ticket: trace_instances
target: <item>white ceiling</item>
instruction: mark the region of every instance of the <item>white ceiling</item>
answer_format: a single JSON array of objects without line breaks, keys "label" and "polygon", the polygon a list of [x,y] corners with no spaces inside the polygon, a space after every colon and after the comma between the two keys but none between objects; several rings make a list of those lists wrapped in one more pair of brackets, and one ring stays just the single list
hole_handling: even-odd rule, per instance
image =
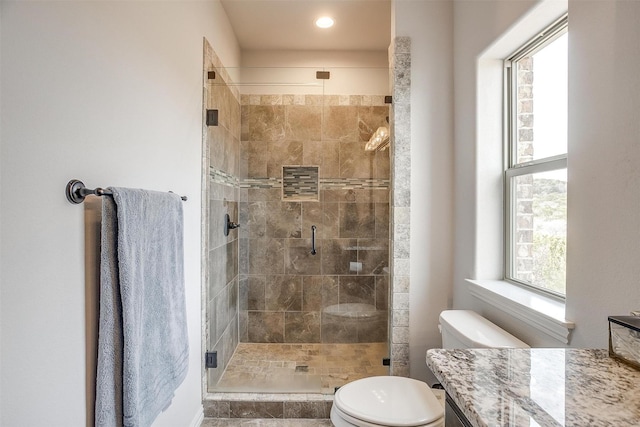
[{"label": "white ceiling", "polygon": [[[390,42],[390,0],[221,0],[242,50],[348,50],[355,51],[387,50]],[[314,23],[317,18],[324,15],[331,16],[336,22],[332,28],[325,30],[317,28]]]}]

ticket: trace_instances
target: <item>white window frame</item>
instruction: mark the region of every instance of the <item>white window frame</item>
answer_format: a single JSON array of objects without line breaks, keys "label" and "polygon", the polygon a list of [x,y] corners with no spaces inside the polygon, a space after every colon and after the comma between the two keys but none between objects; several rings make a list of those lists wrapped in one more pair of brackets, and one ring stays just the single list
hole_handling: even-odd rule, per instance
[{"label": "white window frame", "polygon": [[558,293],[515,278],[515,259],[513,255],[515,230],[516,189],[511,184],[515,177],[549,171],[567,169],[567,153],[555,156],[518,164],[516,159],[517,131],[516,121],[517,117],[517,78],[513,77],[513,63],[542,49],[568,31],[568,16],[564,15],[537,35],[511,55],[504,63],[505,104],[504,113],[505,134],[504,163],[504,217],[505,221],[504,236],[504,280],[561,300],[565,300],[565,294]]}]

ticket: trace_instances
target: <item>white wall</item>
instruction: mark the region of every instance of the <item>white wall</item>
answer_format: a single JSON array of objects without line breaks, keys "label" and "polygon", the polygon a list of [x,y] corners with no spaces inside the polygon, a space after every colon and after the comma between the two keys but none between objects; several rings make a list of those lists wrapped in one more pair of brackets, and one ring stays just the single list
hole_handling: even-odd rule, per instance
[{"label": "white wall", "polygon": [[[338,95],[342,94],[387,95],[389,76],[387,51],[242,51],[242,69],[237,71],[237,81],[245,83],[251,82],[282,83],[289,86],[252,85],[240,87],[241,93],[254,94],[315,94]],[[322,70],[330,71],[331,75],[330,80],[316,80],[315,73]],[[290,85],[309,84],[318,84],[317,87]]]},{"label": "white wall", "polygon": [[[640,229],[640,202],[638,165],[640,161],[639,125],[640,107],[636,100],[640,98],[640,3],[623,1],[577,1],[569,1],[569,134],[568,239],[566,318],[577,323],[569,346],[607,348],[607,314],[624,314],[640,307],[640,287],[637,283],[640,271],[640,247],[638,236]],[[500,227],[500,180],[492,188],[486,179],[486,154],[496,147],[488,148],[486,134],[492,125],[487,123],[486,80],[478,79],[478,75],[486,72],[491,62],[486,55],[509,47],[504,34],[514,35],[514,28],[521,25],[523,18],[538,20],[540,29],[560,14],[561,1],[509,1],[454,1],[455,107],[455,199],[454,308],[473,308],[533,346],[560,346],[564,345],[508,315],[477,300],[469,294],[464,278],[496,279],[500,271]],[[512,41],[511,49],[517,48],[528,36],[522,33]],[[544,23],[542,8],[555,10]],[[521,27],[532,36],[535,28]]]},{"label": "white wall", "polygon": [[[481,223],[483,211],[490,209],[494,212],[501,212],[500,182],[497,178],[498,195],[491,201],[477,199],[484,189],[478,187],[476,179],[478,169],[481,165],[476,164],[482,148],[477,146],[478,128],[482,126],[476,115],[480,109],[478,102],[478,94],[483,88],[478,85],[477,62],[482,52],[498,39],[520,17],[535,4],[535,1],[506,2],[502,1],[454,1],[454,48],[455,134],[455,185],[453,194],[455,207],[454,220],[454,261],[453,304],[454,308],[472,308],[491,318],[488,307],[478,306],[475,300],[467,293],[465,279],[474,278],[496,268],[478,262],[485,254],[478,245],[478,235],[482,238],[483,232],[489,228],[493,230],[501,230],[500,224],[501,218],[495,218],[494,224]],[[498,150],[493,153],[501,157],[501,141],[497,140]],[[493,251],[484,248],[499,258],[493,244]],[[497,121],[501,120],[499,107]],[[497,241],[501,241],[501,236],[497,236]],[[497,321],[494,315],[491,320]],[[501,158],[496,160],[501,164]]]},{"label": "white wall", "polygon": [[567,283],[567,317],[577,322],[571,346],[582,347],[607,347],[607,315],[624,314],[640,308],[640,48],[640,1],[588,1],[570,0],[569,5],[569,146]]},{"label": "white wall", "polygon": [[185,204],[185,261],[189,339],[191,352],[189,373],[170,406],[158,419],[154,426],[187,426],[201,414],[201,320],[200,247],[201,179],[202,37],[207,36],[223,61],[233,66],[239,64],[239,50],[220,4],[216,2],[2,2],[1,32],[2,50],[2,139],[0,167],[1,199],[1,352],[1,426],[79,426],[85,424],[85,347],[83,207],[68,204],[62,191],[70,178],[82,179],[88,186],[126,186],[173,191],[190,197]]},{"label": "white wall", "polygon": [[391,37],[411,36],[411,170],[410,305],[409,336],[410,348],[410,376],[433,383],[434,379],[426,366],[425,358],[427,348],[441,347],[441,339],[437,328],[439,313],[450,305],[452,274],[452,228],[453,202],[452,198],[453,180],[453,40],[452,35],[453,1],[427,1],[395,0],[393,10],[395,34]]},{"label": "white wall", "polygon": [[526,324],[469,295],[465,279],[501,279],[503,270],[502,181],[501,175],[503,138],[502,133],[502,60],[566,11],[566,2],[555,0],[507,2],[501,1],[461,1],[454,1],[455,121],[455,175],[454,280],[453,284],[454,308],[473,309],[533,346],[558,346],[562,343],[535,331]]}]

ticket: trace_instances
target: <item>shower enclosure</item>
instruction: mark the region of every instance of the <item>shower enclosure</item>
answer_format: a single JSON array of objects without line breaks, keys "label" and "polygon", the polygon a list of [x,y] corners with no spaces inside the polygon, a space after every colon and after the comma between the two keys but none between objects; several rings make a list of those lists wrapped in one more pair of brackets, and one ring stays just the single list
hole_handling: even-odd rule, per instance
[{"label": "shower enclosure", "polygon": [[[264,68],[224,69],[209,46],[205,43],[203,186],[208,202],[203,208],[205,236],[204,306],[207,391],[334,393],[335,387],[364,376],[389,374],[382,360],[389,357],[389,150],[365,151],[365,146],[377,129],[388,127],[389,105],[385,102],[388,68]],[[229,220],[240,225],[224,234]]]}]

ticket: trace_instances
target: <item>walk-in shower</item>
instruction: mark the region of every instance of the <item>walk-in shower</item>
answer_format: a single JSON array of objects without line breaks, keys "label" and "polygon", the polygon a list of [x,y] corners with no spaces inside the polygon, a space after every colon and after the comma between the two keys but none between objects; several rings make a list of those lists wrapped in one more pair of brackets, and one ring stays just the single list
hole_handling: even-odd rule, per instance
[{"label": "walk-in shower", "polygon": [[385,95],[389,70],[383,67],[357,70],[344,68],[222,69],[212,49],[205,43],[204,110],[216,111],[217,123],[202,130],[205,140],[203,185],[208,202],[203,211],[206,269],[204,275],[206,302],[204,309],[208,392],[295,392],[332,394],[336,387],[365,376],[388,374],[389,334],[389,150],[365,151],[365,146],[379,127],[388,127],[389,105]]}]

